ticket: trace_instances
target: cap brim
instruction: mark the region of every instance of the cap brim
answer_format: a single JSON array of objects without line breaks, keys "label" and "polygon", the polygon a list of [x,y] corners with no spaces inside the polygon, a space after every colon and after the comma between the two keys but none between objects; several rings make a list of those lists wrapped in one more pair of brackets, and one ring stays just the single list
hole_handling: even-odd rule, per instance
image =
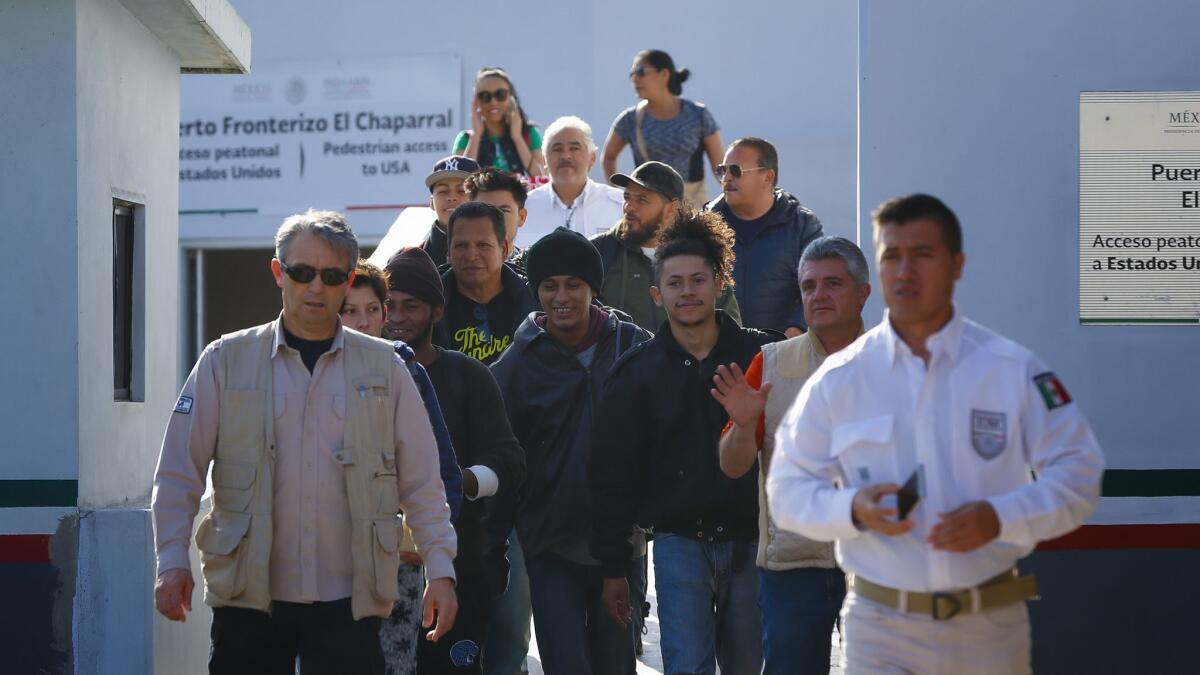
[{"label": "cap brim", "polygon": [[621,187],[627,187],[630,183],[635,184],[647,189],[654,189],[647,186],[643,183],[628,175],[620,173],[611,175],[610,182],[614,185]]},{"label": "cap brim", "polygon": [[436,171],[427,176],[425,183],[428,189],[432,190],[436,183],[449,178],[459,178],[464,180],[470,176],[472,172],[460,171],[447,171]]}]

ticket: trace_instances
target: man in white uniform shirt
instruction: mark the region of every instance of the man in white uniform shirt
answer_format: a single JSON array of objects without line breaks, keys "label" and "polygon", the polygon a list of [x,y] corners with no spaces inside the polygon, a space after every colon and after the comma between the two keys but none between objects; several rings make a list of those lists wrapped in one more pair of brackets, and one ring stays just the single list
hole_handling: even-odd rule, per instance
[{"label": "man in white uniform shirt", "polygon": [[[830,356],[806,384],[776,435],[776,454],[766,483],[771,515],[780,526],[817,540],[836,540],[839,563],[856,577],[844,608],[846,672],[1009,673],[1030,671],[1030,632],[1025,601],[1037,595],[1032,578],[1016,578],[1015,564],[1041,541],[1065,534],[1083,523],[1098,501],[1104,459],[1087,421],[1056,376],[1029,350],[963,317],[953,304],[953,291],[964,264],[958,219],[940,200],[924,194],[888,200],[873,213],[878,269],[888,311],[883,321],[851,346]],[[915,472],[923,474],[920,499],[905,518],[899,517],[900,487]]]},{"label": "man in white uniform shirt", "polygon": [[588,238],[606,231],[622,218],[623,191],[590,179],[587,175],[596,162],[596,150],[591,127],[583,120],[575,116],[559,117],[546,129],[543,146],[546,153],[550,182],[531,191],[526,202],[527,220],[517,239],[518,244],[527,247],[560,226],[579,232]]}]

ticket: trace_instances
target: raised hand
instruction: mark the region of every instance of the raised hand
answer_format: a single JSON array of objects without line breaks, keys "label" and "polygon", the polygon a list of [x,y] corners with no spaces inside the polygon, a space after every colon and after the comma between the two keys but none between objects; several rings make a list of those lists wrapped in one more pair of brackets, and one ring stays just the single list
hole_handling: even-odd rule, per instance
[{"label": "raised hand", "polygon": [[714,384],[711,394],[723,406],[730,417],[738,426],[752,428],[764,411],[769,393],[772,387],[771,383],[765,383],[761,389],[756,389],[747,382],[741,368],[735,363],[731,363],[728,367],[723,365],[718,367],[713,378]]}]

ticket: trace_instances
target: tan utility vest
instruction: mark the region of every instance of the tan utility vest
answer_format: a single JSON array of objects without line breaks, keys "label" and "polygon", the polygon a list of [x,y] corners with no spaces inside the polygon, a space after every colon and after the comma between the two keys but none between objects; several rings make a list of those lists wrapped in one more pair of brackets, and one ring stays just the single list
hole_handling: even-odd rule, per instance
[{"label": "tan utility vest", "polygon": [[806,381],[828,356],[814,335],[809,331],[802,336],[763,346],[763,385],[769,382],[773,385],[764,411],[765,429],[759,476],[759,540],[757,563],[762,568],[776,571],[807,567],[832,568],[836,566],[833,543],[810,540],[795,533],[778,528],[770,517],[765,489],[765,482],[775,444],[775,433],[784,417],[797,398]]},{"label": "tan utility vest", "polygon": [[[273,471],[276,453],[272,399],[273,373],[271,358],[276,323],[271,323],[222,336],[217,352],[216,376],[220,399],[218,437],[212,470],[213,494],[212,507],[199,526],[196,537],[205,583],[205,603],[213,607],[229,606],[268,611],[271,603],[268,578],[272,543]],[[342,447],[333,457],[343,466],[349,503],[353,570],[352,607],[354,618],[389,615],[399,595],[397,578],[400,519],[394,437],[395,394],[391,387],[395,356],[391,344],[344,329],[342,355],[346,384],[346,413]]]}]

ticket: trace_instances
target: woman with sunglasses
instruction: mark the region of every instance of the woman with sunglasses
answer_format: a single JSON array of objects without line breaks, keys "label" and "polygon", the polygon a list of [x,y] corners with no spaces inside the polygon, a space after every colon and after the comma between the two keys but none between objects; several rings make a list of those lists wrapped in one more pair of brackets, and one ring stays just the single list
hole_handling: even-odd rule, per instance
[{"label": "woman with sunglasses", "polygon": [[464,155],[475,160],[483,167],[490,166],[504,172],[539,178],[545,174],[545,161],[542,151],[542,133],[536,126],[530,123],[517,98],[515,89],[508,74],[499,67],[484,67],[477,73],[472,104],[472,129],[460,132],[454,141],[454,154]]},{"label": "woman with sunglasses", "polygon": [[660,50],[643,50],[636,55],[630,75],[631,82],[640,100],[638,104],[623,111],[614,121],[604,147],[602,165],[605,175],[610,176],[617,172],[617,158],[627,145],[632,145],[634,165],[639,166],[649,160],[661,161],[675,169],[685,179],[685,198],[697,209],[707,202],[704,157],[713,171],[722,159],[723,147],[717,124],[705,104],[681,97],[682,85],[690,76],[688,69],[677,70],[670,55]]}]

